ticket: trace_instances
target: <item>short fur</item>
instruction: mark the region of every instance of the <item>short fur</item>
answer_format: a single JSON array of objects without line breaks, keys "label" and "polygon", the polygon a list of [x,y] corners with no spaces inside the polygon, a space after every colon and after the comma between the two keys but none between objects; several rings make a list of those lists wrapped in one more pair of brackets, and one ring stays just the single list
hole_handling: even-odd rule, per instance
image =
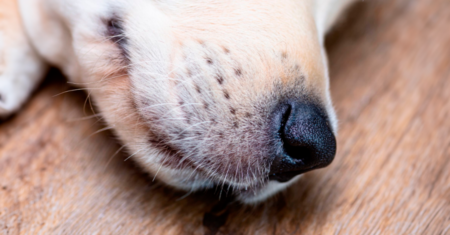
[{"label": "short fur", "polygon": [[266,131],[270,125],[267,118],[278,102],[284,99],[303,99],[319,104],[328,115],[333,131],[337,132],[337,122],[330,97],[327,61],[323,44],[324,35],[351,0],[226,0],[149,1],[101,0],[95,1],[39,0],[0,0],[0,116],[7,116],[19,109],[43,76],[48,65],[58,66],[72,83],[86,89],[106,122],[121,139],[135,160],[156,177],[173,187],[190,191],[214,187],[231,188],[237,199],[245,203],[255,203],[263,200],[291,184],[296,179],[284,184],[267,180],[271,161],[270,139]]}]

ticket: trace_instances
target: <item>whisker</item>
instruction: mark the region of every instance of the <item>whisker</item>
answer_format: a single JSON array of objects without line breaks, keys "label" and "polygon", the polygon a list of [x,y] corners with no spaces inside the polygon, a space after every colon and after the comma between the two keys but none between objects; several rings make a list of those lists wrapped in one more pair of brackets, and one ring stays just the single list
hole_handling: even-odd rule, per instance
[{"label": "whisker", "polygon": [[161,164],[156,173],[152,181],[153,182],[154,182],[159,172],[163,165]]},{"label": "whisker", "polygon": [[125,159],[124,162],[128,160],[143,150],[145,149],[143,148],[140,150],[136,151],[136,152]]},{"label": "whisker", "polygon": [[124,145],[120,147],[109,159],[104,168],[105,171],[106,169],[109,165],[114,157],[126,147],[126,145]]}]

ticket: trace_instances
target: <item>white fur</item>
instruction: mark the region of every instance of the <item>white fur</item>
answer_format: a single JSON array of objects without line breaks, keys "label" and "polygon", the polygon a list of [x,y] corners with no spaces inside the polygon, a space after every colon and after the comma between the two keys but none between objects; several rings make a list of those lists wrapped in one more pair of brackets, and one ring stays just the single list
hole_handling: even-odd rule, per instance
[{"label": "white fur", "polygon": [[18,8],[14,6],[11,8],[0,9],[0,15],[11,16],[7,21],[0,22],[0,118],[5,117],[17,111],[23,104],[41,79],[46,67],[30,44],[26,35],[22,29],[19,16],[15,13]]},{"label": "white fur", "polygon": [[[264,180],[268,170],[267,146],[260,145],[268,140],[263,131],[267,112],[284,93],[299,96],[310,93],[321,101],[336,133],[337,123],[330,96],[327,61],[323,44],[324,35],[351,0],[285,0],[281,1],[259,0],[208,1],[204,0],[169,1],[125,0],[72,1],[64,0],[18,0],[25,33],[17,24],[18,40],[11,40],[0,31],[0,93],[7,102],[0,102],[0,115],[9,115],[20,107],[43,75],[46,63],[59,67],[71,81],[87,89],[94,99],[107,124],[112,127],[135,159],[157,178],[177,188],[191,191],[227,184],[238,192],[237,198],[245,203],[256,203],[265,199],[293,183],[298,177],[285,183]],[[125,63],[119,43],[107,37],[108,22],[116,17],[123,25],[128,59]],[[162,143],[175,147],[176,153],[157,147]],[[178,155],[177,165],[171,164]]]}]

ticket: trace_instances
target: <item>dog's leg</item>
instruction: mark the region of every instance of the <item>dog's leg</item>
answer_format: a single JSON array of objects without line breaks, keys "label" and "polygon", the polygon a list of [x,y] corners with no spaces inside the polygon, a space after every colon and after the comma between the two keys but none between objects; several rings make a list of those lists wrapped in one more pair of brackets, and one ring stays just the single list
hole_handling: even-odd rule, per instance
[{"label": "dog's leg", "polygon": [[18,110],[27,99],[44,75],[46,68],[44,61],[40,58],[31,45],[27,37],[21,22],[19,10],[18,9],[17,0],[0,0],[0,118],[4,118]]},{"label": "dog's leg", "polygon": [[336,22],[339,18],[343,11],[352,3],[357,0],[313,0],[314,4],[314,10],[318,32],[321,37],[322,43],[325,35]]}]

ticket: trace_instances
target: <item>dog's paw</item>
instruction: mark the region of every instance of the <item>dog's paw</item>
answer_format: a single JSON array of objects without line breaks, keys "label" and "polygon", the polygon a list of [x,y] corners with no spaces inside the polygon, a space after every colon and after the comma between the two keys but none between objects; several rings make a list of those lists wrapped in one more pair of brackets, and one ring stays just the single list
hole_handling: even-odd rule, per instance
[{"label": "dog's paw", "polygon": [[17,112],[26,101],[39,82],[45,68],[39,60],[30,60],[30,57],[26,57],[21,60],[27,62],[18,67],[16,62],[7,67],[4,71],[0,71],[0,119],[4,119]]},{"label": "dog's paw", "polygon": [[0,119],[2,119],[6,118],[18,110],[21,105],[20,96],[23,96],[22,92],[8,80],[10,80],[0,75]]},{"label": "dog's paw", "polygon": [[0,1],[0,79],[0,119],[6,118],[18,110],[26,101],[33,90],[41,80],[46,70],[46,64],[38,54],[30,43],[25,31],[22,26],[17,3],[16,1]]},{"label": "dog's paw", "polygon": [[43,61],[31,50],[22,50],[23,53],[21,53],[8,57],[10,63],[6,63],[7,66],[2,66],[6,69],[0,69],[0,119],[4,119],[8,117],[19,110],[42,79],[43,76],[47,68]]},{"label": "dog's paw", "polygon": [[3,65],[0,64],[0,119],[6,118],[20,109],[21,106],[25,103],[29,96],[41,80],[46,70],[46,66],[43,61],[39,58],[27,43],[15,47],[15,50],[6,51],[4,58],[6,59]]}]

